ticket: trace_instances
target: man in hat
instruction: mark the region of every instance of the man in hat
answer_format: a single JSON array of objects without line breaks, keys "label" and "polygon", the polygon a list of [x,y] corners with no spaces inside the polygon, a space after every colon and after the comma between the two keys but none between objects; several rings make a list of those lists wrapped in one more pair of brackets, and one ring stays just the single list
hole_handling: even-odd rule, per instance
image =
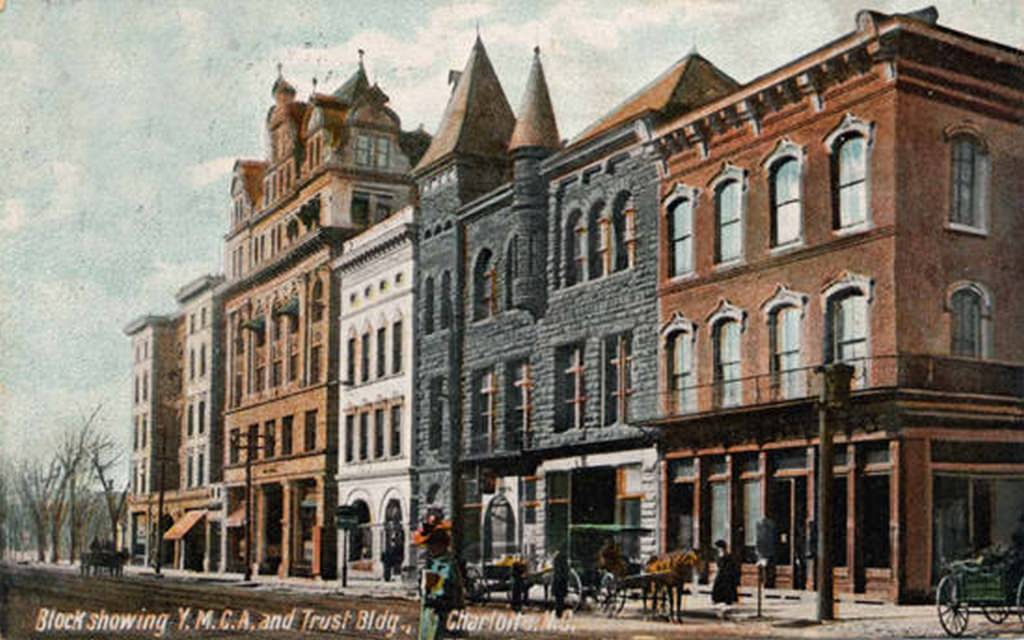
[{"label": "man in hat", "polygon": [[451,522],[442,518],[443,514],[437,509],[430,509],[420,527],[413,534],[413,543],[427,548],[427,558],[421,579],[422,595],[419,640],[433,640],[444,637],[446,619],[450,611],[461,605],[462,582],[457,562],[450,550],[450,536]]}]

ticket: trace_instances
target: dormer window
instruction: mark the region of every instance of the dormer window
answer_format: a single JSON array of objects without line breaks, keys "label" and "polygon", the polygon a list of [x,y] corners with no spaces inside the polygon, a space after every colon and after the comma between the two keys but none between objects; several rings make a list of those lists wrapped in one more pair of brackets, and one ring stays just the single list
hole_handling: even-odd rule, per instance
[{"label": "dormer window", "polygon": [[371,150],[372,142],[370,137],[365,135],[358,135],[356,139],[355,160],[355,164],[362,166],[370,166],[371,162]]},{"label": "dormer window", "polygon": [[384,137],[377,137],[375,143],[375,148],[374,165],[376,168],[385,169],[390,165],[390,141]]}]

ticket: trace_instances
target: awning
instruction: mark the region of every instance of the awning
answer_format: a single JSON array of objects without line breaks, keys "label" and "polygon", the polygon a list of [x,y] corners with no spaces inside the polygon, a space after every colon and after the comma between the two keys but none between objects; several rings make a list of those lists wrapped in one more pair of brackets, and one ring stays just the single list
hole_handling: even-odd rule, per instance
[{"label": "awning", "polygon": [[229,528],[236,527],[242,527],[245,523],[245,508],[244,505],[237,509],[229,515],[225,522],[225,526]]},{"label": "awning", "polygon": [[178,540],[185,536],[195,524],[205,516],[207,512],[206,510],[197,510],[188,512],[181,518],[167,531],[163,535],[163,540]]},{"label": "awning", "polygon": [[274,310],[275,315],[290,315],[296,317],[299,315],[299,301],[297,297],[291,299],[286,303]]},{"label": "awning", "polygon": [[265,321],[263,316],[259,316],[244,322],[241,326],[242,328],[262,333],[265,327]]}]

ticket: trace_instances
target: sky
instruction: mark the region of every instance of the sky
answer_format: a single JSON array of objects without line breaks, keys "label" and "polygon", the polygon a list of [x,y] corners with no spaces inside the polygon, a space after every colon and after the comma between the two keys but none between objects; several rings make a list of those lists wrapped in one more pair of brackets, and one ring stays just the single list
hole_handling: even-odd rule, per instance
[{"label": "sky", "polygon": [[[535,44],[540,46],[561,135],[570,138],[693,48],[742,83],[852,30],[860,7],[887,12],[919,10],[925,0],[860,3],[835,0],[505,1],[438,2],[235,0],[7,0],[0,14],[0,454],[37,456],[101,402],[100,426],[127,448],[130,436],[130,348],[122,327],[140,314],[172,312],[177,288],[199,275],[223,271],[222,238],[228,223],[230,171],[236,157],[264,157],[263,126],[278,63],[302,99],[310,94],[314,75],[320,91],[332,91],[355,70],[358,49],[364,49],[368,74],[389,96],[406,129],[436,130],[448,95],[447,71],[463,67],[478,29],[513,108],[517,110]],[[936,2],[942,25],[1024,49],[1024,3],[1013,0],[946,0]]]}]

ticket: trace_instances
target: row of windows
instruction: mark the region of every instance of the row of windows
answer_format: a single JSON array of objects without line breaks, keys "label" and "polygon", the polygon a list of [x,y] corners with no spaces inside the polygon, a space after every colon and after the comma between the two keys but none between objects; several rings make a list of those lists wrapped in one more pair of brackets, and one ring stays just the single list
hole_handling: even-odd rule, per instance
[{"label": "row of windows", "polygon": [[636,259],[636,226],[635,211],[631,194],[622,191],[614,200],[610,211],[604,201],[599,201],[591,206],[585,216],[583,210],[574,210],[569,214],[564,231],[564,249],[565,253],[564,284],[569,286],[589,280],[593,280],[633,266]]},{"label": "row of windows", "polygon": [[144,340],[139,342],[135,346],[135,362],[137,363],[149,357],[149,340]]},{"label": "row of windows", "polygon": [[[374,296],[374,287],[368,284],[363,290],[361,300],[358,293],[353,291],[349,294],[348,301],[349,305],[353,307],[357,307],[361,301],[369,302]],[[388,279],[381,279],[378,284],[377,289],[382,295],[389,290],[390,285]],[[399,272],[394,275],[393,281],[396,287],[400,286],[404,281],[404,272]]]},{"label": "row of windows", "polygon": [[[354,334],[349,337],[347,343],[347,358],[346,381],[349,385],[369,382],[372,374],[376,379],[389,375],[388,362],[388,327],[382,326],[373,331],[367,329],[358,339]],[[400,318],[391,324],[390,353],[390,374],[400,374],[403,370],[403,323]]]},{"label": "row of windows", "polygon": [[147,446],[148,428],[148,421],[147,416],[136,416],[133,427],[133,450],[143,449]]},{"label": "row of windows", "polygon": [[198,377],[202,378],[206,376],[207,368],[207,355],[206,344],[202,343],[200,346],[198,362],[198,368],[195,348],[189,350],[189,380],[196,380],[198,369]]},{"label": "row of windows", "polygon": [[[831,164],[833,228],[839,232],[856,230],[870,225],[870,125],[849,116],[829,138]],[[802,148],[784,139],[765,162],[768,178],[771,233],[769,241],[772,248],[799,247],[803,242],[803,193],[804,153]],[[970,134],[958,133],[951,137],[950,205],[948,221],[952,227],[986,231],[988,157],[981,140]],[[731,165],[727,165],[711,183],[715,219],[714,260],[715,264],[731,264],[744,259],[744,219],[746,210],[747,172]],[[694,267],[694,222],[697,211],[697,190],[679,185],[671,196],[667,209],[668,276],[677,277],[692,274]],[[583,243],[578,248],[567,252],[567,281],[572,282],[586,256],[592,265],[596,259],[595,250]]]},{"label": "row of windows", "polygon": [[191,313],[189,316],[189,333],[193,334],[198,330],[206,328],[208,323],[207,312],[207,306],[200,307],[199,324],[197,324],[197,317],[195,313]]},{"label": "row of windows", "polygon": [[[291,455],[301,449],[293,448],[299,443],[294,443],[294,416],[284,416],[280,421],[280,431],[276,420],[269,420],[263,423],[262,428],[258,423],[250,425],[244,433],[239,428],[231,429],[228,447],[229,464],[238,464],[242,459],[242,452],[248,448],[252,450],[253,460],[262,459],[266,460]],[[301,451],[311,452],[317,449],[317,410],[305,411],[302,435]]]},{"label": "row of windows", "polygon": [[[344,459],[346,463],[361,462],[402,456],[402,405],[400,401],[396,403],[387,404],[351,411],[345,415],[344,438]],[[370,427],[371,413],[373,426],[372,433]]]},{"label": "row of windows", "polygon": [[205,454],[201,451],[191,451],[186,453],[186,473],[182,479],[184,489],[202,486],[206,483],[205,470]]},{"label": "row of windows", "polygon": [[360,134],[356,136],[356,143],[354,160],[356,165],[366,167],[372,167],[382,169],[388,168],[390,164],[391,146],[390,140],[385,137]]},{"label": "row of windows", "polygon": [[201,435],[205,433],[206,423],[206,404],[205,400],[201,400],[194,404],[188,403],[186,410],[187,434],[188,437],[195,435]]},{"label": "row of windows", "polygon": [[136,375],[134,379],[134,400],[135,404],[142,402],[146,402],[148,399],[148,375],[144,374],[140,376]]}]

